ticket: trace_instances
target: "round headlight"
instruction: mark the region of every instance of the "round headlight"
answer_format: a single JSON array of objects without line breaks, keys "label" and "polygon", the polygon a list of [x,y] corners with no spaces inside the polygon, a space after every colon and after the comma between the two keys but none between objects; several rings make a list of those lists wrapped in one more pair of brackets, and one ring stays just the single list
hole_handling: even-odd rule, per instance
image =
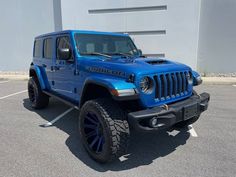
[{"label": "round headlight", "polygon": [[191,86],[193,83],[193,78],[191,73],[189,71],[186,75],[186,76],[188,80],[188,82]]},{"label": "round headlight", "polygon": [[140,87],[142,92],[146,93],[151,91],[153,86],[153,82],[151,78],[146,76],[144,77],[140,80]]}]

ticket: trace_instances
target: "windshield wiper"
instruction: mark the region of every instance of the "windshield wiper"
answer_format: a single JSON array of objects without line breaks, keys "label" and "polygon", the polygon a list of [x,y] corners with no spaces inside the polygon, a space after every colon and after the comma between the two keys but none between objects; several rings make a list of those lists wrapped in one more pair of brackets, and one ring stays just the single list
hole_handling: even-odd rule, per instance
[{"label": "windshield wiper", "polygon": [[123,53],[120,52],[116,53],[109,53],[109,55],[123,55],[121,56],[132,58],[134,56],[132,55],[127,53]]},{"label": "windshield wiper", "polygon": [[113,58],[109,55],[97,52],[91,52],[89,53],[79,53],[82,55],[96,55],[103,56],[109,58]]}]

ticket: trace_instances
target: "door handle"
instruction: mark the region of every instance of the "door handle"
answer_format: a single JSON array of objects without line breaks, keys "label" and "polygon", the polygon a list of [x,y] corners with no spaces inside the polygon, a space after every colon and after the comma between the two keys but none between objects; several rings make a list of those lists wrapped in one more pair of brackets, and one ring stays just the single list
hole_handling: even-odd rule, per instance
[{"label": "door handle", "polygon": [[42,65],[45,69],[47,66],[46,64],[42,64]]}]

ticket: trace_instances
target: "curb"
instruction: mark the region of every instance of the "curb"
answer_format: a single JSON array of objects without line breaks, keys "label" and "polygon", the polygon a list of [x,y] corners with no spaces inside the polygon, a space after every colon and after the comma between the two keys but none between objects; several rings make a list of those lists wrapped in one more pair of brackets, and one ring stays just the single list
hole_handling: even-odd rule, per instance
[{"label": "curb", "polygon": [[205,85],[235,85],[236,83],[236,77],[202,77],[203,83]]},{"label": "curb", "polygon": [[17,75],[11,74],[0,74],[0,80],[28,80],[29,78],[29,76],[27,75],[22,74],[24,75],[22,75],[18,74],[20,75],[16,74]]}]

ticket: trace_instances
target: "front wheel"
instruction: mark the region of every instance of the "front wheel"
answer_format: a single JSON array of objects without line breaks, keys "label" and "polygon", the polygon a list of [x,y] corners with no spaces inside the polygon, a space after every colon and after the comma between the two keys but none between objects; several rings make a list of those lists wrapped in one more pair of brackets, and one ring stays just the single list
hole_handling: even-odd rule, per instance
[{"label": "front wheel", "polygon": [[113,101],[109,99],[97,99],[91,100],[86,102],[81,109],[79,119],[79,128],[81,139],[85,148],[90,156],[95,160],[102,163],[110,161],[121,156],[125,154],[127,149],[130,132],[129,133],[129,128],[127,120],[125,120],[125,115],[123,110],[119,108],[119,106]]}]

